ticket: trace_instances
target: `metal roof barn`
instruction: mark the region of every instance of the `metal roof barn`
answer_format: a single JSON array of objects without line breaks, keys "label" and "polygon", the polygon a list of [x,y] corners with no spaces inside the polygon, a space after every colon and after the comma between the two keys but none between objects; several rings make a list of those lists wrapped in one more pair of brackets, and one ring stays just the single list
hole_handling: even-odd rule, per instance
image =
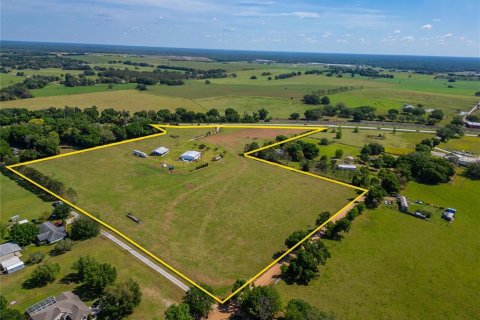
[{"label": "metal roof barn", "polygon": [[197,160],[201,157],[201,153],[197,151],[186,151],[180,156],[180,160],[183,161],[193,161]]}]

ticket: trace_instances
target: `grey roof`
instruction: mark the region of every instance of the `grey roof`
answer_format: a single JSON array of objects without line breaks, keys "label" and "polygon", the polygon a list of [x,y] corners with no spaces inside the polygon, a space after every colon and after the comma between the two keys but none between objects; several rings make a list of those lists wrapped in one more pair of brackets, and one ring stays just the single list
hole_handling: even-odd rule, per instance
[{"label": "grey roof", "polygon": [[92,312],[76,295],[71,292],[64,292],[56,298],[56,303],[53,304],[41,311],[30,315],[31,320],[39,320],[62,319],[81,320],[86,318]]},{"label": "grey roof", "polygon": [[14,243],[7,242],[0,245],[0,257],[6,255],[22,250],[18,244]]},{"label": "grey roof", "polygon": [[170,150],[167,148],[163,147],[159,147],[152,151],[153,154],[160,154],[160,155],[168,153]]},{"label": "grey roof", "polygon": [[55,225],[48,221],[49,222],[42,223],[39,227],[39,233],[37,236],[38,241],[42,242],[45,241],[49,243],[53,243],[60,240],[64,239],[67,235],[64,227],[63,226],[59,227],[55,226]]}]

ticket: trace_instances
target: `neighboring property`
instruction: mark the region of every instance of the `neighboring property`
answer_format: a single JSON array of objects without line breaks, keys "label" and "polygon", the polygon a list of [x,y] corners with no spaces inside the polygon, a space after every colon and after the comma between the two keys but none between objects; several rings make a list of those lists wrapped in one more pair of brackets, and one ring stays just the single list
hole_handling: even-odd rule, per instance
[{"label": "neighboring property", "polygon": [[162,156],[166,155],[170,151],[169,149],[162,146],[162,147],[157,148],[154,150],[153,150],[151,154],[155,156]]},{"label": "neighboring property", "polygon": [[447,208],[444,212],[442,216],[442,218],[446,220],[446,221],[450,221],[450,222],[454,221],[455,216],[456,212],[456,209],[451,208]]},{"label": "neighboring property", "polygon": [[49,221],[39,225],[39,233],[37,236],[37,242],[40,243],[44,243],[51,244],[59,241],[64,239],[67,235],[66,231],[64,226],[60,226],[58,227]]},{"label": "neighboring property", "polygon": [[28,315],[28,319],[33,320],[87,320],[92,313],[91,309],[82,302],[79,297],[71,292],[64,292],[55,298],[52,296],[41,301],[33,305],[26,309],[26,314]]},{"label": "neighboring property", "polygon": [[352,170],[352,171],[357,169],[357,166],[356,165],[348,164],[339,164],[338,166],[337,164],[337,169],[342,170]]},{"label": "neighboring property", "polygon": [[133,156],[134,155],[138,157],[146,158],[148,157],[146,153],[138,150],[134,150],[133,152]]},{"label": "neighboring property", "polygon": [[187,161],[189,162],[198,160],[201,156],[201,153],[197,151],[187,151],[181,155],[180,158],[181,161]]},{"label": "neighboring property", "polygon": [[403,108],[402,106],[403,111],[408,111],[414,109],[415,107],[409,104],[404,104]]},{"label": "neighboring property", "polygon": [[404,212],[408,212],[409,206],[408,202],[405,196],[399,196],[398,198],[400,211]]},{"label": "neighboring property", "polygon": [[5,243],[0,245],[0,267],[3,272],[9,274],[24,268],[24,263],[20,260],[21,254],[20,252],[21,248],[17,244],[13,243]]}]

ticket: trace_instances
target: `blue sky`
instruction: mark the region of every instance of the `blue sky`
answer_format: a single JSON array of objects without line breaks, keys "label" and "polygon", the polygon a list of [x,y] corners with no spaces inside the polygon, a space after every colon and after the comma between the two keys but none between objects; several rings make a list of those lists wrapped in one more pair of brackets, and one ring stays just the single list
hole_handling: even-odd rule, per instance
[{"label": "blue sky", "polygon": [[325,52],[397,54],[463,56],[480,56],[480,16],[478,0],[415,0],[322,1],[306,0],[233,0],[227,1],[211,0],[7,0],[1,0],[1,40],[16,40],[112,44],[204,48]]}]

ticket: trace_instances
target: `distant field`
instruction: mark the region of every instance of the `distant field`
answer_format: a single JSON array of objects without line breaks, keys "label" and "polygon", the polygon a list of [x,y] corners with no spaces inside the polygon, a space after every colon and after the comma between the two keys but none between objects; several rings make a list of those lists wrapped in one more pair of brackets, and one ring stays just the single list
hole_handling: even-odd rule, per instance
[{"label": "distant field", "polygon": [[335,312],[338,319],[477,319],[480,312],[477,296],[480,289],[480,268],[480,250],[478,244],[478,227],[480,220],[477,209],[480,205],[478,194],[480,183],[457,176],[453,183],[436,186],[427,186],[414,183],[410,183],[405,193],[412,200],[419,199],[438,206],[453,207],[458,210],[457,219],[451,224],[446,223],[437,215],[430,221],[424,221],[383,206],[377,210],[367,212],[355,220],[351,230],[341,242],[327,241],[332,257],[320,271],[320,277],[307,286],[287,285],[282,281],[278,287],[285,303],[290,299],[303,299],[322,310]]},{"label": "distant field", "polygon": [[[263,129],[222,129],[221,133],[196,141],[187,141],[192,137],[205,133],[207,129],[169,129],[167,136],[159,137],[39,163],[32,166],[74,188],[78,194],[78,205],[120,230],[194,280],[214,287],[219,295],[227,293],[233,282],[239,278],[248,279],[273,260],[272,255],[283,249],[284,239],[293,231],[313,225],[317,213],[327,210],[335,213],[355,195],[352,189],[247,159],[239,155],[245,144],[258,137],[260,145],[266,139],[282,133],[291,135],[292,131]],[[196,150],[202,142],[207,147],[200,163],[209,163],[209,167],[191,172],[197,164],[180,163],[177,158],[183,151],[191,149]],[[148,152],[161,145],[171,148],[170,153],[164,157],[136,158],[131,153],[134,148]],[[142,224],[138,225],[126,217],[127,212],[132,212],[142,220]],[[176,167],[173,174],[161,166],[162,162]],[[225,156],[221,161],[211,162],[212,157],[225,152]]]},{"label": "distant field", "polygon": [[[185,61],[171,61],[159,56],[92,55],[74,57],[89,62],[96,66],[134,69],[135,67],[122,64],[108,64],[108,60],[147,62],[156,66],[161,64],[196,68],[203,70],[215,68],[225,69],[229,73],[235,72],[237,77],[210,79],[211,85],[206,85],[203,80],[187,80],[184,86],[168,86],[160,85],[150,86],[146,92],[139,93],[133,90],[135,84],[115,85],[113,90],[106,85],[100,85],[85,87],[65,88],[57,84],[51,84],[42,89],[32,90],[35,98],[26,100],[9,101],[2,103],[5,107],[25,107],[34,109],[52,106],[60,107],[65,105],[80,106],[90,106],[122,108],[134,111],[153,109],[184,107],[194,111],[202,111],[204,107],[216,107],[215,102],[222,108],[234,106],[242,113],[255,111],[258,105],[255,101],[262,100],[263,107],[270,111],[272,117],[287,118],[291,112],[303,113],[305,109],[316,107],[305,105],[300,101],[304,95],[313,91],[342,87],[355,87],[355,90],[329,95],[332,103],[344,102],[351,107],[366,105],[376,107],[379,113],[386,113],[388,109],[400,109],[404,103],[424,105],[428,108],[437,108],[443,110],[447,116],[446,123],[461,110],[467,110],[479,100],[473,94],[480,89],[480,81],[458,81],[450,83],[443,79],[434,79],[434,75],[423,75],[404,72],[393,72],[394,79],[373,79],[356,75],[352,77],[348,73],[341,77],[321,75],[304,75],[278,80],[268,80],[268,77],[295,71],[302,71],[323,68],[319,66],[276,64],[266,65],[252,64],[244,62],[232,63]],[[26,74],[62,75],[66,73],[79,74],[77,70],[45,69],[43,70],[24,70]],[[0,85],[4,86],[23,81],[24,77],[17,77],[12,74],[1,75]],[[152,70],[152,67],[139,67],[139,70]],[[268,72],[272,75],[262,76],[262,72]],[[255,75],[257,80],[249,79]]]}]

